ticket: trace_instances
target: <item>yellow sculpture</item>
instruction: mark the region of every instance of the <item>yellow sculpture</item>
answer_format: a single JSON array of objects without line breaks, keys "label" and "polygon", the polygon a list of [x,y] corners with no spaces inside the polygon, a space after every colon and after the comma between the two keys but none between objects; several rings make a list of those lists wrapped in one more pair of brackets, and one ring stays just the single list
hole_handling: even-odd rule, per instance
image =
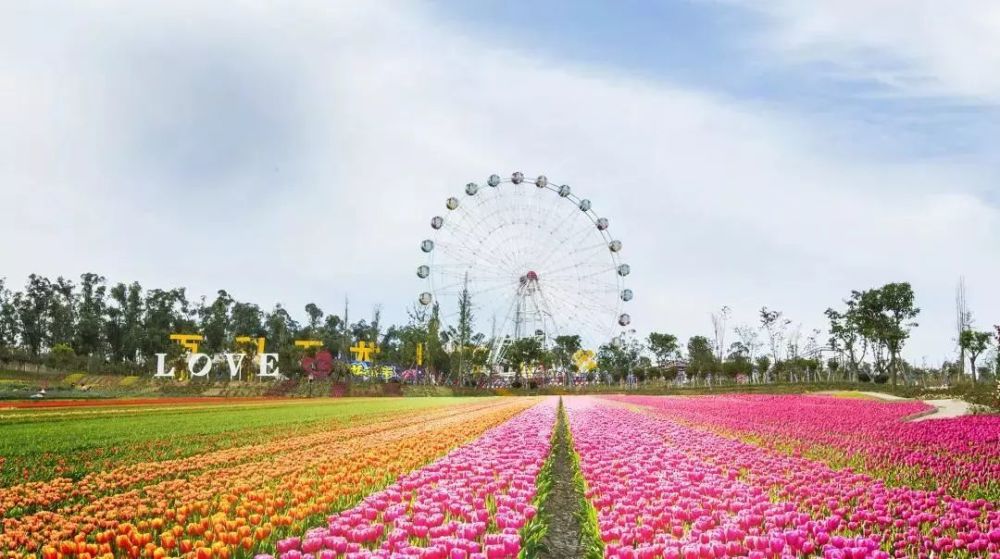
[{"label": "yellow sculpture", "polygon": [[370,362],[373,353],[378,353],[378,349],[373,342],[370,344],[363,340],[359,340],[356,345],[350,348],[351,353],[355,355],[355,360],[362,362]]},{"label": "yellow sculpture", "polygon": [[582,373],[586,373],[596,369],[597,365],[595,354],[592,350],[580,349],[572,356],[573,361],[576,366],[578,371]]},{"label": "yellow sculpture", "polygon": [[423,366],[423,344],[419,342],[416,346],[416,366]]},{"label": "yellow sculpture", "polygon": [[307,349],[314,347],[319,347],[323,346],[323,342],[319,340],[297,340],[293,342],[295,346],[300,348]]},{"label": "yellow sculpture", "polygon": [[198,353],[200,342],[204,340],[204,336],[195,334],[170,334],[169,339],[176,341],[183,347],[193,353]]},{"label": "yellow sculpture", "polygon": [[266,339],[263,337],[252,338],[249,336],[238,336],[234,338],[234,342],[241,343],[250,343],[252,342],[256,344],[256,353],[261,354],[265,352]]}]

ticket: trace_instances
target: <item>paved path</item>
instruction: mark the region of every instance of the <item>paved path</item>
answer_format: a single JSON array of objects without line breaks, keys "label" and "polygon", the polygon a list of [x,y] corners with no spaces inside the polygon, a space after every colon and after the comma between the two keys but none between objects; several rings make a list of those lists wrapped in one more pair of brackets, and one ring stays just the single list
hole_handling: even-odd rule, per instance
[{"label": "paved path", "polygon": [[[953,418],[971,414],[969,403],[959,399],[937,399],[935,400],[923,400],[923,402],[936,408],[935,411],[915,417],[910,421],[921,421],[935,419]],[[899,401],[907,399],[894,395],[876,392],[863,392],[861,393],[885,400]]]},{"label": "paved path", "polygon": [[934,419],[953,418],[971,414],[969,403],[959,399],[938,399],[936,400],[924,400],[924,402],[937,408],[936,411],[929,414],[916,417],[911,421],[920,421]]}]

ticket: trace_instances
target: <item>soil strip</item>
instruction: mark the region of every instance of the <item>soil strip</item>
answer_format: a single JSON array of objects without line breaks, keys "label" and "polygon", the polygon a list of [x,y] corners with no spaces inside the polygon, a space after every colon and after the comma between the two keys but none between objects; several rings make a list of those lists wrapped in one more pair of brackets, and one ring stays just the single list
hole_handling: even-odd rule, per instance
[{"label": "soil strip", "polygon": [[564,414],[560,411],[553,444],[552,487],[544,505],[548,520],[548,524],[539,555],[539,559],[572,559],[585,557],[582,541],[581,519],[582,513],[580,509],[585,497],[577,491],[577,487],[574,483],[575,469],[572,459],[568,425]]}]

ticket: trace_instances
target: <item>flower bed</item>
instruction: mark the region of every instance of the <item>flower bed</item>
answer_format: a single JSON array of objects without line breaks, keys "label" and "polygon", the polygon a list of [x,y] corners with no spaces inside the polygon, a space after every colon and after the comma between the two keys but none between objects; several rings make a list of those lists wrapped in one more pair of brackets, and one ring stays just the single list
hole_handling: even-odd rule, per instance
[{"label": "flower bed", "polygon": [[306,530],[304,535],[279,540],[276,550],[281,559],[331,559],[335,557],[417,557],[431,559],[492,559],[516,557],[520,550],[520,530],[536,511],[531,504],[536,492],[536,478],[549,450],[549,442],[556,416],[555,402],[547,401],[489,431],[478,439],[454,451],[435,463],[406,475],[389,487],[366,498],[356,507],[328,517],[325,525]]},{"label": "flower bed", "polygon": [[888,402],[820,396],[793,396],[736,395],[730,396],[691,398],[624,397],[617,400],[651,407],[663,416],[770,448],[822,460],[836,467],[852,467],[884,479],[891,484],[930,489],[945,487],[954,495],[1000,501],[1000,416],[971,416],[942,420],[908,422],[904,419],[933,409],[920,401]]},{"label": "flower bed", "polygon": [[591,498],[597,510],[607,557],[637,558],[780,557],[880,558],[899,557],[985,557],[1000,552],[1000,517],[995,504],[984,500],[968,501],[948,496],[943,490],[931,492],[903,487],[890,488],[867,474],[833,469],[823,463],[762,448],[684,425],[658,414],[640,413],[610,402],[586,399],[568,401],[567,412]]},{"label": "flower bed", "polygon": [[405,414],[390,420],[355,425],[339,430],[284,439],[267,445],[254,445],[184,460],[128,466],[120,472],[102,473],[75,484],[60,478],[50,494],[58,506],[38,501],[39,494],[48,498],[43,486],[30,493],[9,492],[9,498],[35,499],[40,510],[15,518],[3,518],[0,551],[5,557],[39,554],[46,559],[65,557],[149,557],[182,556],[202,559],[246,554],[287,533],[297,533],[331,511],[354,505],[359,499],[516,415],[530,404],[524,400],[500,402],[496,401],[431,411],[419,415]]}]

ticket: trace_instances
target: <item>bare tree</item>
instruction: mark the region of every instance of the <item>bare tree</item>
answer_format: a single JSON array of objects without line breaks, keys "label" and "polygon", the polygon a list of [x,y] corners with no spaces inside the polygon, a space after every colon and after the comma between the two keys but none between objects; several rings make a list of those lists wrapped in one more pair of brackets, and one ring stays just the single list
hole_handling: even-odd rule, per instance
[{"label": "bare tree", "polygon": [[772,366],[777,364],[781,359],[781,352],[786,330],[791,321],[783,316],[782,311],[775,311],[769,310],[766,306],[761,308],[760,313],[760,322],[768,337],[772,360]]},{"label": "bare tree", "polygon": [[965,358],[966,348],[962,345],[961,340],[962,333],[970,329],[973,323],[972,314],[967,305],[966,294],[966,286],[964,276],[960,276],[955,295],[956,315],[956,336],[955,340],[959,351],[959,365],[960,371],[964,376],[965,368]]},{"label": "bare tree", "polygon": [[755,362],[756,355],[762,346],[762,344],[759,339],[759,332],[758,328],[750,325],[735,326],[734,331],[747,352],[747,358],[751,363]]},{"label": "bare tree", "polygon": [[715,351],[717,363],[721,364],[725,356],[725,340],[727,329],[727,324],[728,320],[731,315],[731,309],[724,305],[718,314],[712,313],[711,318],[713,327]]}]

